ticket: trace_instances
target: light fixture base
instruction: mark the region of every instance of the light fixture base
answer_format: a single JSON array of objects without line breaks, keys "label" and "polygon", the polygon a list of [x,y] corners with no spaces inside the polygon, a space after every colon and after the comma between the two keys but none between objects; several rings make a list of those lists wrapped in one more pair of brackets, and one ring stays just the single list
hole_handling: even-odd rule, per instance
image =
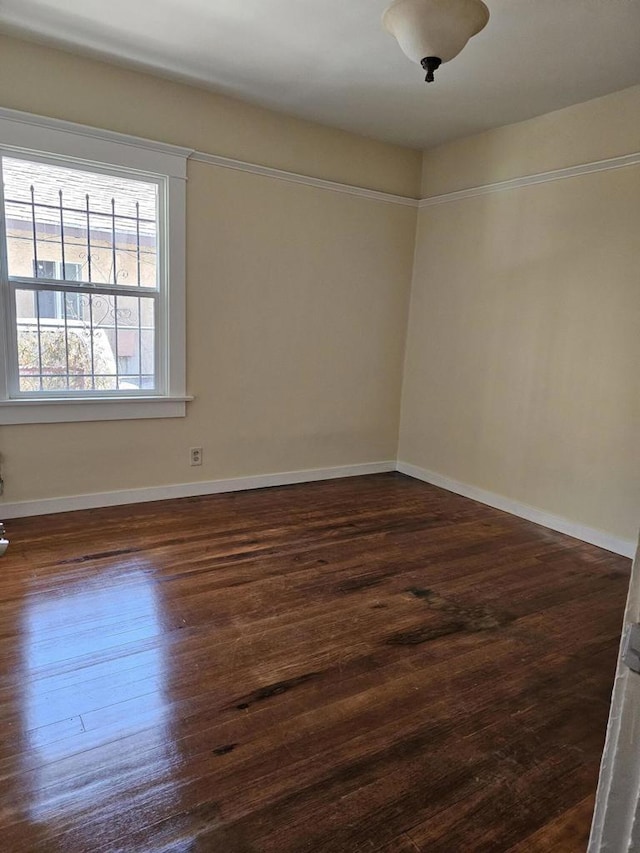
[{"label": "light fixture base", "polygon": [[421,64],[425,71],[427,71],[426,82],[434,82],[434,73],[440,66],[442,64],[442,60],[438,57],[429,56],[422,59]]},{"label": "light fixture base", "polygon": [[482,31],[489,21],[490,13],[483,0],[394,0],[384,13],[383,25],[396,39],[404,54],[412,61],[423,66],[427,74],[427,82],[433,82],[435,72],[440,65],[451,61],[463,50],[470,38]]}]

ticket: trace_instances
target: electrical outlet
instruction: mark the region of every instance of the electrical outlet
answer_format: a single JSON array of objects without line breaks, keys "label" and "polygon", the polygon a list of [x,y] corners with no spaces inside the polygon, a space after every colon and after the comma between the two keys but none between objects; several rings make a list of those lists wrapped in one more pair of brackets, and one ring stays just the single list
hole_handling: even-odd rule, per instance
[{"label": "electrical outlet", "polygon": [[192,467],[202,466],[203,462],[203,448],[199,447],[195,447],[190,449],[190,463]]}]

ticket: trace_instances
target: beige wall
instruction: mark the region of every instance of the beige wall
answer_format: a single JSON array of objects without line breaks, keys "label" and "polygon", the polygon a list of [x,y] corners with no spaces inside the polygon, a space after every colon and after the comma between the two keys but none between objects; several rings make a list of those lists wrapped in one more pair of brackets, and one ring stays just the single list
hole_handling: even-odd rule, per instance
[{"label": "beige wall", "polygon": [[421,152],[383,143],[263,109],[205,90],[5,36],[0,34],[0,106],[34,113],[193,148],[198,150],[307,175],[412,197],[419,197],[422,162]]},{"label": "beige wall", "polygon": [[435,196],[459,190],[620,156],[640,151],[640,85],[625,90],[523,122],[496,129],[435,148],[425,152],[421,197]]},{"label": "beige wall", "polygon": [[[640,457],[637,452],[640,417],[640,165],[433,206],[421,211],[408,341],[399,456],[403,461],[626,539],[636,539],[640,515]],[[640,87],[432,151],[425,155],[425,186],[434,194],[639,150],[640,134],[640,92]]]},{"label": "beige wall", "polygon": [[[640,166],[588,175],[433,207],[420,212],[414,268],[415,210],[191,162],[188,189],[188,388],[196,397],[186,419],[1,428],[0,449],[4,456],[7,502],[396,458],[410,280],[414,279],[405,368],[399,457],[404,461],[627,539],[635,537],[640,513],[640,467],[634,444],[640,425],[640,239]],[[0,105],[190,146],[201,150],[399,194],[419,195],[421,157],[413,152],[275,114],[201,90],[0,36]],[[424,195],[433,195],[637,151],[640,134],[640,86],[583,105],[432,150],[424,155]],[[204,445],[205,465],[195,469],[188,467],[188,447]]]},{"label": "beige wall", "polygon": [[[196,396],[185,419],[0,427],[0,450],[4,458],[6,502],[394,459],[397,447],[401,377],[416,220],[414,209],[190,162],[187,211],[188,390]],[[197,90],[4,38],[0,40],[0,104],[243,158],[390,191],[417,194],[420,165],[416,153],[268,113]],[[189,468],[189,447],[204,446],[204,467]]]}]

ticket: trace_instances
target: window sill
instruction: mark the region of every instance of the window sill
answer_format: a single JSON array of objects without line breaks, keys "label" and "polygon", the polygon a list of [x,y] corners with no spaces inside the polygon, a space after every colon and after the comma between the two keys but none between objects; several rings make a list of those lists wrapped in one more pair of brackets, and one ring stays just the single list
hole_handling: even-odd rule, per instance
[{"label": "window sill", "polygon": [[59,398],[44,400],[12,400],[0,402],[0,425],[14,425],[148,419],[186,417],[186,404],[194,397],[145,397],[69,399]]}]

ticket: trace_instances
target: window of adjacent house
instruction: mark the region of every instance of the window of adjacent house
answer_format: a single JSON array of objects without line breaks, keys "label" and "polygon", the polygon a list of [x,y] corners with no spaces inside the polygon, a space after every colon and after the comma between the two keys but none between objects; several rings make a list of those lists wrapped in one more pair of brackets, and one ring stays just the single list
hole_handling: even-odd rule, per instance
[{"label": "window of adjacent house", "polygon": [[166,286],[161,266],[161,183],[28,158],[2,156],[1,161],[4,190],[3,206],[9,307],[7,318],[9,392],[15,398],[158,394],[164,391],[162,366],[163,290]]},{"label": "window of adjacent house", "polygon": [[[69,318],[84,319],[84,305],[80,294],[64,294],[59,292],[41,291],[37,295],[37,316],[41,318],[49,318],[63,321]],[[69,281],[82,281],[82,265],[69,262],[65,264],[65,269],[58,261],[40,261],[36,263],[34,258],[34,277],[54,279],[65,279]]]},{"label": "window of adjacent house", "polygon": [[185,277],[187,160],[192,151],[180,147],[0,108],[0,425],[151,418],[186,416]]}]

